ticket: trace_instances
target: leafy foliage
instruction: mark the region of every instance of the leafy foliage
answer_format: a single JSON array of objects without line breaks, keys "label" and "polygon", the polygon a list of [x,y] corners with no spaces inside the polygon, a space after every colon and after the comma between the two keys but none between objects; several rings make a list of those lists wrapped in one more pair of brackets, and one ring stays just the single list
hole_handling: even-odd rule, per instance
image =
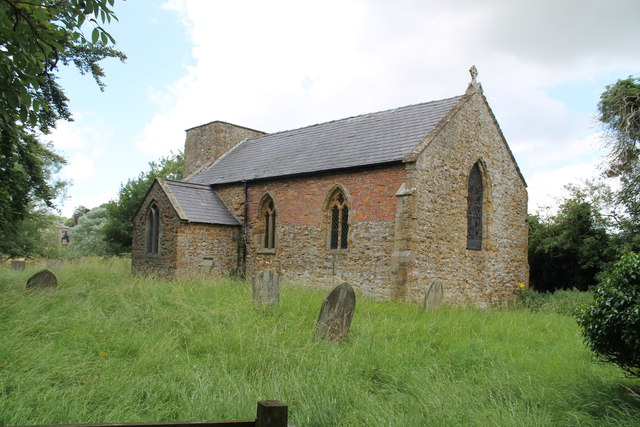
[{"label": "leafy foliage", "polygon": [[180,151],[178,154],[163,157],[157,162],[150,162],[148,171],[140,173],[137,178],[128,180],[120,189],[117,201],[112,201],[107,204],[107,208],[109,215],[109,220],[105,226],[104,231],[106,237],[108,254],[120,254],[131,250],[132,236],[132,219],[137,209],[156,177],[180,180],[182,176],[184,162],[183,155]]},{"label": "leafy foliage", "polygon": [[55,216],[49,214],[42,208],[31,213],[15,223],[8,231],[0,242],[1,247],[0,252],[10,257],[54,258],[59,258],[63,257],[63,249],[60,244],[60,236],[58,228],[61,224],[61,219]]},{"label": "leafy foliage", "polygon": [[578,318],[578,322],[585,337],[587,345],[605,361],[616,364],[633,376],[640,377],[640,255],[630,252],[619,260],[605,276],[595,293],[595,301],[583,311]]},{"label": "leafy foliage", "polygon": [[614,252],[604,218],[593,203],[587,198],[587,193],[576,187],[569,187],[570,194],[560,205],[558,212],[555,216],[545,217],[533,214],[529,219],[529,248],[530,286],[539,291],[554,291],[558,289],[571,289],[586,290],[596,283],[596,275],[614,259]]},{"label": "leafy foliage", "polygon": [[608,132],[607,142],[609,149],[608,163],[606,172],[610,176],[619,178],[621,182],[621,188],[618,194],[618,201],[627,208],[630,214],[636,221],[640,220],[640,162],[639,158],[640,150],[640,78],[630,76],[626,79],[618,80],[615,84],[607,86],[601,97],[598,105],[599,113],[599,119],[604,125]]},{"label": "leafy foliage", "polygon": [[[0,147],[0,253],[11,254],[16,253],[15,245],[16,233],[20,232],[18,228],[20,224],[28,224],[24,221],[33,207],[52,207],[52,201],[63,189],[66,183],[62,181],[52,181],[54,175],[66,161],[52,150],[51,145],[43,145],[31,134],[25,133],[19,134],[14,129],[6,127],[0,129],[2,136],[2,143]],[[33,220],[38,221],[34,216]]]},{"label": "leafy foliage", "polygon": [[[117,18],[111,8],[115,0],[0,0],[0,76],[0,118],[5,126],[12,126],[16,119],[28,127],[37,128],[46,133],[55,123],[56,119],[70,119],[66,98],[53,73],[61,62],[65,65],[72,63],[84,74],[90,73],[102,89],[104,73],[98,61],[108,57],[125,59],[124,54],[107,46],[115,41],[100,25]],[[86,39],[83,28],[86,21],[93,26],[90,40]]]},{"label": "leafy foliage", "polygon": [[80,217],[76,226],[70,229],[69,234],[69,249],[74,256],[102,256],[106,254],[106,243],[104,236],[103,229],[109,219],[108,210],[104,204],[87,212]]},{"label": "leafy foliage", "polygon": [[[102,90],[104,73],[98,62],[106,58],[125,59],[125,55],[107,45],[115,41],[100,25],[110,22],[115,16],[111,8],[115,0],[0,0],[0,242],[0,252],[7,251],[8,240],[16,228],[34,207],[42,204],[50,208],[64,189],[64,182],[51,182],[52,174],[65,163],[64,159],[55,153],[50,145],[40,143],[37,138],[38,133],[47,134],[58,120],[71,120],[67,98],[57,80],[55,72],[60,64],[76,66],[81,74],[91,74]],[[91,40],[85,38],[84,31],[87,25],[92,25]]]}]

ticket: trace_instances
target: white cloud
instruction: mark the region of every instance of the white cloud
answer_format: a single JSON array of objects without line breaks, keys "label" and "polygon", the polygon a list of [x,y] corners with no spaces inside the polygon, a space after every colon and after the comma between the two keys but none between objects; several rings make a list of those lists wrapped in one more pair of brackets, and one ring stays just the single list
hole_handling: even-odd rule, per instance
[{"label": "white cloud", "polygon": [[118,195],[118,190],[107,190],[109,191],[96,192],[80,195],[72,196],[65,200],[64,204],[60,210],[63,217],[71,217],[75,209],[80,206],[84,206],[90,209],[97,207],[110,200],[116,199]]},{"label": "white cloud", "polygon": [[312,3],[289,0],[220,2],[172,0],[165,6],[179,13],[192,41],[194,64],[183,78],[152,95],[161,108],[137,139],[138,149],[160,156],[182,147],[185,129],[214,120],[222,120],[256,129],[272,132],[409,104],[458,95],[464,91],[469,80],[468,67],[476,63],[485,92],[529,184],[532,207],[544,202],[547,193],[560,191],[564,184],[595,175],[601,150],[592,144],[600,137],[593,125],[593,114],[577,112],[550,96],[548,88],[568,81],[588,82],[610,70],[640,69],[637,42],[640,30],[635,21],[640,12],[638,0],[563,0],[517,1],[513,0],[461,1],[451,2],[414,0],[393,1],[333,0]]}]

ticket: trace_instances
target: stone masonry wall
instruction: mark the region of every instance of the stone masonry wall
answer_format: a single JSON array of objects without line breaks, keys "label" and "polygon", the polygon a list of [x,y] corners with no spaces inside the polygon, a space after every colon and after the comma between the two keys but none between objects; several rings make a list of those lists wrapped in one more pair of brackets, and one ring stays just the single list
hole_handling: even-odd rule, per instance
[{"label": "stone masonry wall", "polygon": [[[283,281],[327,288],[346,280],[369,296],[388,299],[391,295],[391,254],[393,250],[394,228],[397,199],[395,194],[405,178],[404,166],[398,165],[371,170],[314,177],[273,181],[268,183],[250,184],[248,188],[248,239],[247,272],[251,275],[268,268],[280,273]],[[338,184],[344,190],[349,203],[349,248],[345,250],[329,250],[329,217],[324,209],[326,199]],[[276,250],[261,249],[262,233],[262,219],[257,218],[260,201],[267,192],[274,200],[276,215]],[[230,196],[238,192],[220,191],[221,196],[229,206],[234,204]]]},{"label": "stone masonry wall", "polygon": [[188,129],[186,133],[183,176],[186,178],[195,173],[210,165],[221,156],[230,149],[246,138],[252,138],[263,135],[263,132],[250,129],[219,121],[215,121],[207,124]]},{"label": "stone masonry wall", "polygon": [[[132,273],[137,274],[150,274],[165,277],[174,277],[176,270],[177,248],[177,235],[182,223],[157,181],[152,186],[147,196],[139,208],[133,219],[132,264]],[[157,254],[147,254],[145,249],[146,241],[146,220],[149,207],[155,201],[160,216],[159,239],[159,249]]]},{"label": "stone masonry wall", "polygon": [[177,277],[183,277],[198,274],[205,274],[214,273],[219,274],[233,271],[237,266],[237,244],[238,234],[241,228],[237,226],[210,224],[184,223],[177,231]]},{"label": "stone masonry wall", "polygon": [[[445,301],[454,304],[473,304],[483,307],[504,303],[512,298],[515,287],[520,283],[528,284],[527,240],[528,236],[526,188],[483,95],[476,92],[421,154],[414,165],[408,165],[407,185],[416,189],[412,206],[413,237],[408,244],[415,260],[407,276],[407,298],[421,300],[427,287],[436,278],[443,284]],[[483,218],[483,242],[481,251],[467,250],[467,185],[469,172],[478,159],[480,162],[484,185]]]}]

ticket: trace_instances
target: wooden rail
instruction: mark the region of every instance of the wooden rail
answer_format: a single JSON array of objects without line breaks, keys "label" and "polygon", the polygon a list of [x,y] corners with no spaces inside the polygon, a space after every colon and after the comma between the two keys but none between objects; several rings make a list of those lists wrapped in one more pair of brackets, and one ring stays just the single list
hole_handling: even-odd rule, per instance
[{"label": "wooden rail", "polygon": [[[216,427],[220,426],[233,427],[294,427],[288,423],[288,407],[281,402],[276,400],[265,400],[257,402],[257,410],[256,419],[246,420],[212,421],[186,422],[148,423],[127,423],[105,424],[77,424],[57,425],[54,427]],[[43,426],[34,426],[37,427],[45,427]]]}]

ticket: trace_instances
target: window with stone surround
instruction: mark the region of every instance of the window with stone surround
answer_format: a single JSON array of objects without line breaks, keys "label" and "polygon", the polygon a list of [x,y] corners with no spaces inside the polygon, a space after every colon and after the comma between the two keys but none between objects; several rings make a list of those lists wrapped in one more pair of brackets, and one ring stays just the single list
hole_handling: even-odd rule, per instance
[{"label": "window with stone surround", "polygon": [[467,221],[467,249],[480,251],[482,250],[483,228],[483,185],[482,174],[480,169],[479,162],[476,162],[470,172],[468,179],[468,198]]},{"label": "window with stone surround", "polygon": [[349,208],[346,197],[343,191],[339,188],[334,191],[329,199],[328,207],[327,208],[329,220],[329,249],[348,249],[349,221]]},{"label": "window with stone surround", "polygon": [[145,252],[148,254],[157,254],[159,249],[159,231],[160,227],[159,212],[157,206],[154,201],[149,207],[146,218],[145,241],[146,241],[145,246],[146,247]]},{"label": "window with stone surround", "polygon": [[261,201],[259,213],[259,220],[261,223],[258,227],[258,231],[263,230],[261,242],[261,249],[275,249],[276,241],[276,214],[275,205],[272,197],[268,194],[266,194]]}]

